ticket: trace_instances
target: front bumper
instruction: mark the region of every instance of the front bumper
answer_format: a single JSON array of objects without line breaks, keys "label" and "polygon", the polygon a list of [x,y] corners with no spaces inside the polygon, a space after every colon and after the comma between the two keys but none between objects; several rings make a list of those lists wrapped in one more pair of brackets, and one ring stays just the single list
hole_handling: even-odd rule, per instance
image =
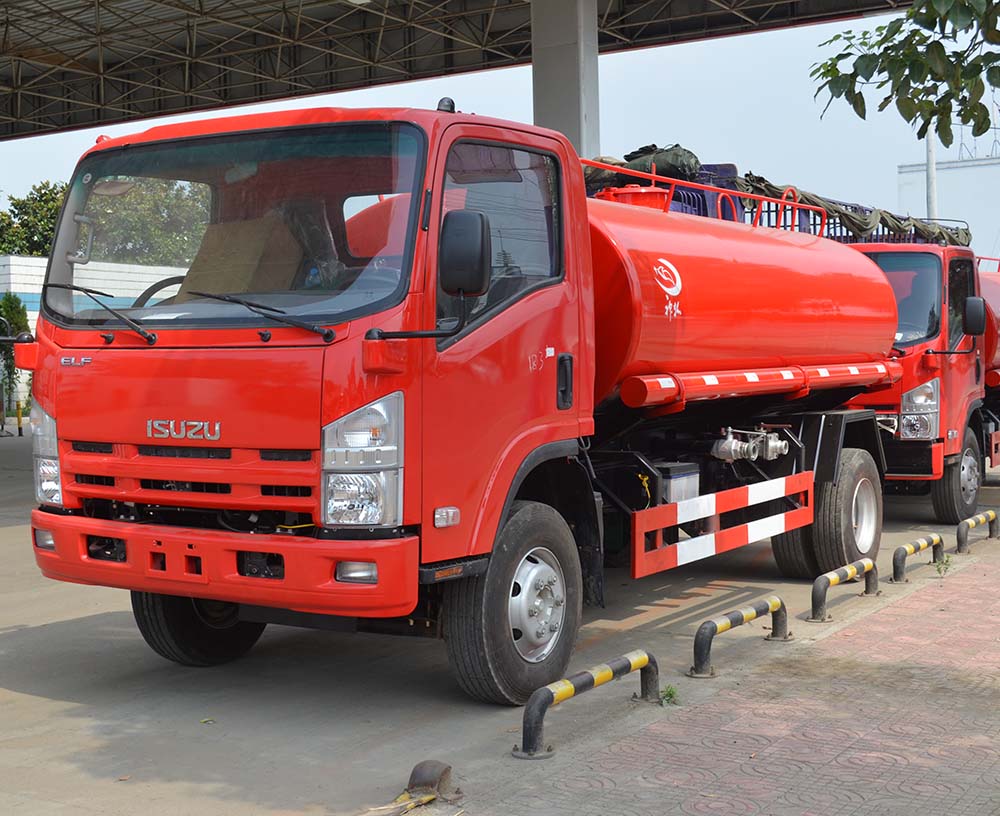
[{"label": "front bumper", "polygon": [[904,441],[889,439],[883,434],[883,448],[887,467],[886,479],[891,480],[921,480],[928,481],[939,480],[944,472],[944,442]]},{"label": "front bumper", "polygon": [[[283,535],[254,535],[160,525],[135,524],[37,511],[32,512],[32,528],[48,531],[54,536],[55,552],[34,547],[36,562],[45,576],[57,580],[163,594],[203,598],[288,609],[304,612],[355,617],[395,617],[409,614],[416,606],[418,582],[419,542],[418,536],[378,540],[324,540]],[[280,579],[244,576],[238,573],[237,553],[243,551],[282,554],[284,561],[284,577]],[[370,561],[378,565],[378,583],[373,585],[340,583],[333,579],[338,561]],[[123,539],[126,544],[127,560],[120,563],[88,557],[87,535]],[[191,571],[196,562],[201,574]]]}]

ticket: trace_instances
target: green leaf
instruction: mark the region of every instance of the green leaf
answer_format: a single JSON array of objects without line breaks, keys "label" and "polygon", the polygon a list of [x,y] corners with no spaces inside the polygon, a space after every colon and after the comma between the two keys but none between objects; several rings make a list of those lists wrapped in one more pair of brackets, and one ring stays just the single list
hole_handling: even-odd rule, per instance
[{"label": "green leaf", "polygon": [[955,4],[955,0],[931,0],[931,4],[940,17],[945,17]]},{"label": "green leaf", "polygon": [[962,2],[956,2],[948,15],[948,20],[957,30],[962,31],[968,28],[974,19],[974,15],[971,9]]},{"label": "green leaf", "polygon": [[944,79],[950,72],[951,65],[944,47],[940,41],[934,40],[928,46],[926,50],[926,57],[928,65],[937,78]]},{"label": "green leaf", "polygon": [[905,21],[905,18],[900,17],[891,21],[886,28],[883,36],[883,40],[886,41],[893,39],[900,31]]},{"label": "green leaf", "polygon": [[880,57],[876,54],[863,54],[854,61],[854,69],[860,77],[867,81],[871,79],[878,67],[880,62]]},{"label": "green leaf", "polygon": [[929,30],[932,30],[936,28],[938,21],[938,16],[929,10],[928,11],[914,12],[912,18],[915,23],[922,28]]},{"label": "green leaf", "polygon": [[878,111],[881,112],[885,110],[893,101],[894,95],[890,94],[883,98],[878,107]]},{"label": "green leaf", "polygon": [[979,137],[990,131],[991,123],[988,109],[985,116],[974,117],[974,122],[972,132],[973,137]]},{"label": "green leaf", "polygon": [[969,100],[971,104],[978,103],[985,93],[985,84],[981,76],[978,76],[971,81],[969,92]]},{"label": "green leaf", "polygon": [[950,117],[938,116],[936,124],[936,129],[938,137],[944,147],[950,147],[953,142],[953,135]]},{"label": "green leaf", "polygon": [[988,43],[995,44],[1000,44],[1000,30],[998,30],[998,18],[1000,18],[1000,6],[993,2],[984,16],[981,27],[983,36]]},{"label": "green leaf", "polygon": [[850,102],[855,113],[862,119],[866,119],[866,105],[864,96],[861,92],[857,92],[850,98]]},{"label": "green leaf", "polygon": [[916,116],[917,112],[917,106],[913,99],[908,96],[901,96],[896,99],[896,107],[901,116],[908,122],[912,122]]},{"label": "green leaf", "polygon": [[986,70],[986,81],[993,87],[1000,87],[1000,65],[994,65]]},{"label": "green leaf", "polygon": [[908,69],[912,84],[921,84],[926,80],[928,73],[928,66],[922,59],[915,59],[910,61]]},{"label": "green leaf", "polygon": [[986,13],[988,6],[988,0],[967,0],[968,4],[972,8],[976,15],[981,16]]},{"label": "green leaf", "polygon": [[832,79],[829,85],[829,89],[832,97],[839,98],[843,96],[853,85],[853,81],[850,75],[846,74],[840,74]]}]

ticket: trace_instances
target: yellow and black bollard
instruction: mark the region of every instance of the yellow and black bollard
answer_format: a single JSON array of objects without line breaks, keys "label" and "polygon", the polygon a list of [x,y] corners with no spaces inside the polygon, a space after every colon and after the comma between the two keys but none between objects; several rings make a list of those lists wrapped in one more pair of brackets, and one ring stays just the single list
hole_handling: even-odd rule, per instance
[{"label": "yellow and black bollard", "polygon": [[22,404],[20,400],[15,402],[16,410],[17,432],[18,437],[23,437],[23,419]]}]

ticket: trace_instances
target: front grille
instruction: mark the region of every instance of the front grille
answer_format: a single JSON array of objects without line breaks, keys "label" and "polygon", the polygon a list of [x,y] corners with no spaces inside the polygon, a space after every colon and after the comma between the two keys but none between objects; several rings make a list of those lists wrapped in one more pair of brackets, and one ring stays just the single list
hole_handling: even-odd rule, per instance
[{"label": "front grille", "polygon": [[281,461],[304,462],[311,461],[312,452],[308,450],[292,450],[270,449],[264,449],[260,451],[260,458],[264,461]]},{"label": "front grille", "polygon": [[108,486],[115,487],[115,481],[114,477],[88,474],[76,474],[74,478],[77,484]]},{"label": "front grille", "polygon": [[142,490],[153,490],[213,494],[230,494],[232,490],[231,484],[204,482],[193,482],[166,480],[141,479],[140,483]]},{"label": "front grille", "polygon": [[208,448],[173,446],[162,446],[140,445],[138,451],[140,456],[171,458],[214,459],[231,459],[232,451],[228,448]]},{"label": "front grille", "polygon": [[111,443],[97,442],[72,442],[72,449],[77,452],[88,453],[98,453],[109,454],[113,452],[113,446]]},{"label": "front grille", "polygon": [[305,497],[312,496],[312,488],[308,486],[270,485],[261,485],[261,494],[265,496]]}]

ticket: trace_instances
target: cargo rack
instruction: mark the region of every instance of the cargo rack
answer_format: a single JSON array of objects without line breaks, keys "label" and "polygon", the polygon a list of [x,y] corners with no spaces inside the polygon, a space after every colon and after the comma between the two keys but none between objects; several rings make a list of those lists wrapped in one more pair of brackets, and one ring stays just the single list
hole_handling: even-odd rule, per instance
[{"label": "cargo rack", "polygon": [[[648,172],[581,158],[582,165],[649,182],[645,187],[630,183],[619,187],[606,187],[595,194],[596,198],[622,201],[660,209],[766,227],[801,232],[847,244],[862,243],[944,243],[943,238],[926,235],[919,225],[939,228],[937,233],[949,232],[953,239],[946,242],[962,245],[961,230],[968,230],[968,222],[957,220],[902,217],[883,211],[898,226],[894,229],[881,220],[869,233],[860,236],[838,212],[864,220],[871,219],[878,210],[873,207],[830,199],[819,199],[828,206],[801,201],[797,188],[786,186],[778,196],[750,191],[753,181],[739,177],[734,164],[703,165],[698,182],[675,179],[657,174],[654,163]],[[660,201],[639,192],[654,187],[664,191]],[[983,259],[995,262],[1000,273],[1000,259]]]}]

